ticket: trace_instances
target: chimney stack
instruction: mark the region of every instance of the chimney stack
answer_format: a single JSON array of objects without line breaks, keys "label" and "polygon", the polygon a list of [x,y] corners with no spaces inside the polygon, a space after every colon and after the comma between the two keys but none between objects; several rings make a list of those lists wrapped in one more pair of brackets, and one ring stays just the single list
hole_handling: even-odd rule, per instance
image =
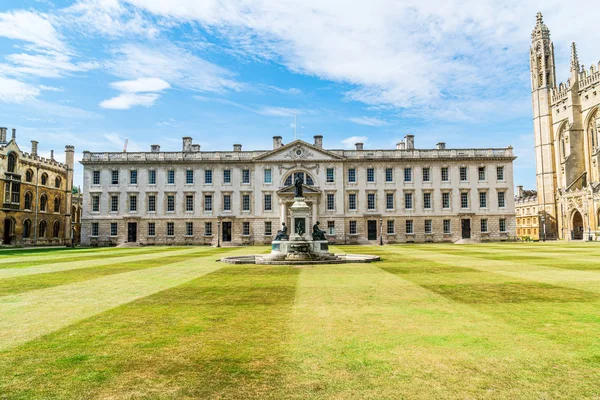
[{"label": "chimney stack", "polygon": [[50,159],[53,160],[54,160],[54,150],[50,150]]},{"label": "chimney stack", "polygon": [[37,156],[38,145],[38,141],[32,140],[31,143],[31,153],[33,156]]},{"label": "chimney stack", "polygon": [[156,153],[160,152],[160,145],[156,144],[152,144],[151,147],[151,152]]},{"label": "chimney stack", "polygon": [[436,146],[437,150],[445,150],[446,148],[446,143],[444,142],[440,142],[436,144]]},{"label": "chimney stack", "polygon": [[323,136],[321,135],[315,135],[314,138],[314,144],[316,147],[323,148]]},{"label": "chimney stack", "polygon": [[405,142],[403,141],[401,141],[396,144],[396,149],[399,150],[404,150],[406,149]]},{"label": "chimney stack", "polygon": [[280,136],[273,136],[273,149],[277,149],[283,146],[282,139],[282,137]]},{"label": "chimney stack", "polygon": [[[75,152],[74,146],[70,145],[66,145],[65,148],[65,164],[70,168],[68,169],[73,170],[74,166],[74,150]],[[71,186],[72,184],[72,179],[71,181]]]},{"label": "chimney stack", "polygon": [[191,137],[187,136],[185,137],[183,137],[183,152],[187,152],[191,151],[192,141],[193,140]]},{"label": "chimney stack", "polygon": [[358,150],[362,151],[363,149],[363,143],[362,143],[358,142],[360,143],[355,143],[356,150]]},{"label": "chimney stack", "polygon": [[233,151],[236,152],[241,152],[242,150],[242,145],[240,144],[234,144],[233,147]]},{"label": "chimney stack", "polygon": [[414,135],[407,135],[405,136],[406,148],[408,150],[413,150],[414,148]]},{"label": "chimney stack", "polygon": [[16,130],[14,127],[12,130],[12,139],[15,140],[16,140]]},{"label": "chimney stack", "polygon": [[7,143],[7,128],[5,127],[0,127],[0,144],[4,144]]},{"label": "chimney stack", "polygon": [[517,198],[523,198],[524,194],[523,187],[524,186],[520,185],[518,186],[517,187]]},{"label": "chimney stack", "polygon": [[192,144],[191,149],[192,152],[199,152],[201,147],[200,144]]}]

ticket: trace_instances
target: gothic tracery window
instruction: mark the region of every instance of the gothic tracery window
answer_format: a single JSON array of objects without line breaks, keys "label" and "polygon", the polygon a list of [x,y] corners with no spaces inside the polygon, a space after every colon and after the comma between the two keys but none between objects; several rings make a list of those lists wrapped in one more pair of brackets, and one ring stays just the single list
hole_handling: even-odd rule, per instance
[{"label": "gothic tracery window", "polygon": [[7,171],[10,172],[15,172],[16,170],[17,158],[14,152],[11,152],[8,156],[8,160]]}]

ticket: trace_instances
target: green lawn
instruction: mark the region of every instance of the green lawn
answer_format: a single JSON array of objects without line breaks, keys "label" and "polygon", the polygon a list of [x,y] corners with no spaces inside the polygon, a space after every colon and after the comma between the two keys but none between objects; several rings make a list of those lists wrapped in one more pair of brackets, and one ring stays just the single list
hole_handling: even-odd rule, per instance
[{"label": "green lawn", "polygon": [[0,250],[0,399],[173,399],[177,398],[240,399],[347,399],[351,398],[388,399],[600,399],[600,244],[533,243],[527,244],[351,246],[334,248],[338,252],[378,254],[382,263],[329,265],[298,268],[275,266],[231,265],[214,262],[224,255],[268,252],[266,247],[217,249],[204,247],[112,249]]}]

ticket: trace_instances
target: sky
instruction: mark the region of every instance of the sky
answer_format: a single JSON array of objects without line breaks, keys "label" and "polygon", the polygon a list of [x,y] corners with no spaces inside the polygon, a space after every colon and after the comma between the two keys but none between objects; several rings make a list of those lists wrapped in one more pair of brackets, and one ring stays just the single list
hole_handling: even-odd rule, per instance
[{"label": "sky", "polygon": [[[205,150],[229,150],[237,142],[247,150],[272,148],[272,136],[281,135],[285,144],[294,140],[294,114],[298,138],[311,142],[316,134],[323,135],[325,148],[352,148],[357,141],[364,142],[366,149],[391,148],[407,134],[414,134],[416,148],[432,148],[441,140],[450,148],[493,147],[515,147],[515,185],[535,188],[535,165],[533,147],[529,48],[538,10],[542,12],[554,40],[558,80],[565,82],[569,75],[570,42],[577,42],[580,61],[588,67],[600,59],[597,49],[600,31],[596,28],[600,2],[587,3],[585,12],[555,0],[371,0],[367,1],[327,0],[74,0],[1,0],[0,5],[0,126],[17,129],[17,141],[23,151],[29,151],[31,139],[40,141],[39,152],[46,157],[54,148],[57,160],[64,160],[64,145],[75,145],[78,161],[83,151],[122,151],[126,139],[129,151],[149,150],[151,144],[160,144],[162,150],[180,151],[182,136],[190,136]],[[76,166],[75,185],[81,185],[82,167]]]}]

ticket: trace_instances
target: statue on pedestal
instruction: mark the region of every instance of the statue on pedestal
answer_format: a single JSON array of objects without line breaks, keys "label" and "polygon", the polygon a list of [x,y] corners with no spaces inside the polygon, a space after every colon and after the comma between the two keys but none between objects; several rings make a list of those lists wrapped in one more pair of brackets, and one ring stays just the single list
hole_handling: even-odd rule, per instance
[{"label": "statue on pedestal", "polygon": [[317,241],[318,240],[327,240],[326,235],[325,237],[326,232],[319,229],[319,221],[317,221],[315,225],[313,227],[313,231],[312,236],[313,240]]},{"label": "statue on pedestal", "polygon": [[285,223],[282,223],[282,229],[278,231],[277,232],[275,239],[274,238],[275,241],[288,240],[287,230],[288,231],[286,224],[285,226]]},{"label": "statue on pedestal", "polygon": [[295,188],[294,191],[294,195],[296,198],[301,197],[303,197],[303,189],[302,184],[303,186],[303,181],[301,177],[300,176],[296,176],[294,183]]}]

